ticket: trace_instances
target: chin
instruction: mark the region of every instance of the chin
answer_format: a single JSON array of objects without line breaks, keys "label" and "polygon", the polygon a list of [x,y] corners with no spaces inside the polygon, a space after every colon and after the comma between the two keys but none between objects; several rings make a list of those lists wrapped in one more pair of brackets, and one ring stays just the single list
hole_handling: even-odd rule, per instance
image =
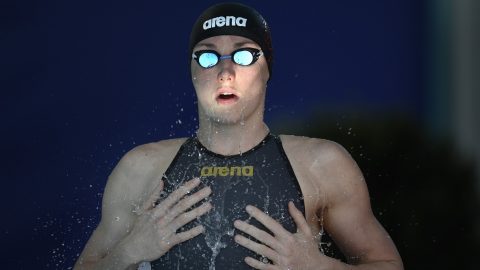
[{"label": "chin", "polygon": [[221,115],[207,115],[207,117],[211,122],[219,124],[228,125],[233,125],[241,123],[242,121],[241,117],[237,116],[239,115],[234,116],[230,116],[223,114]]},{"label": "chin", "polygon": [[[255,112],[255,106],[251,106],[256,104],[250,104],[250,106],[243,106],[240,102],[229,108],[221,106],[216,106],[214,105],[209,107],[198,106],[202,108],[198,110],[201,111],[205,118],[214,123],[225,125],[232,125],[241,124],[248,118],[252,116]],[[204,109],[208,107],[210,109]]]}]

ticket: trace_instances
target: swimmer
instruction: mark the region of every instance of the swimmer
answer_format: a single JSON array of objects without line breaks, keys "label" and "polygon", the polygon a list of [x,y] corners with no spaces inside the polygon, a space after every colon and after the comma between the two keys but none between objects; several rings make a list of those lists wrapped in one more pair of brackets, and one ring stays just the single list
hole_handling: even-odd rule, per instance
[{"label": "swimmer", "polygon": [[[139,146],[130,151],[122,158],[109,177],[103,197],[101,221],[90,238],[75,265],[75,269],[348,269],[403,269],[402,261],[391,238],[372,213],[367,187],[362,173],[350,155],[340,145],[328,140],[271,133],[263,118],[267,85],[272,75],[273,53],[269,27],[263,17],[254,9],[238,3],[225,3],[212,6],[202,13],[194,25],[190,37],[189,49],[191,77],[198,101],[199,127],[194,137],[164,140]],[[347,262],[326,256],[319,246],[323,232],[327,232],[346,257]]]}]

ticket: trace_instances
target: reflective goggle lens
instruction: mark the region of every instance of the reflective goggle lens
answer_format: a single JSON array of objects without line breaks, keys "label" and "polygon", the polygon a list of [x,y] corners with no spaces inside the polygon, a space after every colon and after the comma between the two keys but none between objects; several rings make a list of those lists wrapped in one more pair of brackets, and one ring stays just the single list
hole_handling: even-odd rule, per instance
[{"label": "reflective goggle lens", "polygon": [[219,59],[217,55],[211,52],[205,52],[201,54],[200,55],[198,58],[198,62],[200,65],[201,66],[205,68],[209,68],[214,66],[218,63]]},{"label": "reflective goggle lens", "polygon": [[237,52],[233,54],[233,61],[238,64],[246,66],[252,64],[253,62],[254,56],[251,51],[243,50],[241,51],[237,51]]},{"label": "reflective goggle lens", "polygon": [[257,61],[262,54],[260,50],[253,48],[242,48],[235,51],[230,55],[221,56],[218,52],[211,50],[201,50],[193,53],[192,56],[198,63],[201,67],[206,68],[210,68],[216,65],[222,59],[226,59],[231,58],[233,62],[239,65],[246,66],[251,65]]}]

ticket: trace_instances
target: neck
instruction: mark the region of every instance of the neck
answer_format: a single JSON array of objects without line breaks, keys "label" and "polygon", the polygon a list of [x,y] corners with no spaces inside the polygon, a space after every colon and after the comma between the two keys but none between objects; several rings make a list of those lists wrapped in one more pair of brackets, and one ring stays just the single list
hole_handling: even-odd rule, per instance
[{"label": "neck", "polygon": [[200,118],[199,128],[197,132],[197,136],[200,142],[210,151],[223,155],[233,155],[245,152],[257,145],[265,138],[269,131],[267,125],[263,122],[263,118],[259,119],[252,119],[239,123],[230,123],[228,124],[215,122],[211,119]]}]

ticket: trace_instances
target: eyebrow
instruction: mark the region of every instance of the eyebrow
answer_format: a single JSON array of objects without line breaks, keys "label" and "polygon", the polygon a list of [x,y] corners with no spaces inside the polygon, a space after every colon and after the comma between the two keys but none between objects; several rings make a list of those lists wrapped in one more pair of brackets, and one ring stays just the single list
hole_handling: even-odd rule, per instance
[{"label": "eyebrow", "polygon": [[194,47],[198,47],[203,46],[209,48],[213,48],[217,47],[215,45],[211,43],[206,43],[200,42]]},{"label": "eyebrow", "polygon": [[[255,43],[251,41],[242,41],[244,42],[240,42],[234,43],[234,48],[237,48],[242,47],[246,45],[252,45],[259,46]],[[215,48],[218,46],[214,45],[216,44],[210,43],[199,42],[195,47],[199,47],[203,46],[209,48]]]},{"label": "eyebrow", "polygon": [[256,43],[249,41],[245,41],[243,42],[238,42],[233,45],[236,47],[243,47],[243,46],[248,44],[252,45],[256,45]]}]

